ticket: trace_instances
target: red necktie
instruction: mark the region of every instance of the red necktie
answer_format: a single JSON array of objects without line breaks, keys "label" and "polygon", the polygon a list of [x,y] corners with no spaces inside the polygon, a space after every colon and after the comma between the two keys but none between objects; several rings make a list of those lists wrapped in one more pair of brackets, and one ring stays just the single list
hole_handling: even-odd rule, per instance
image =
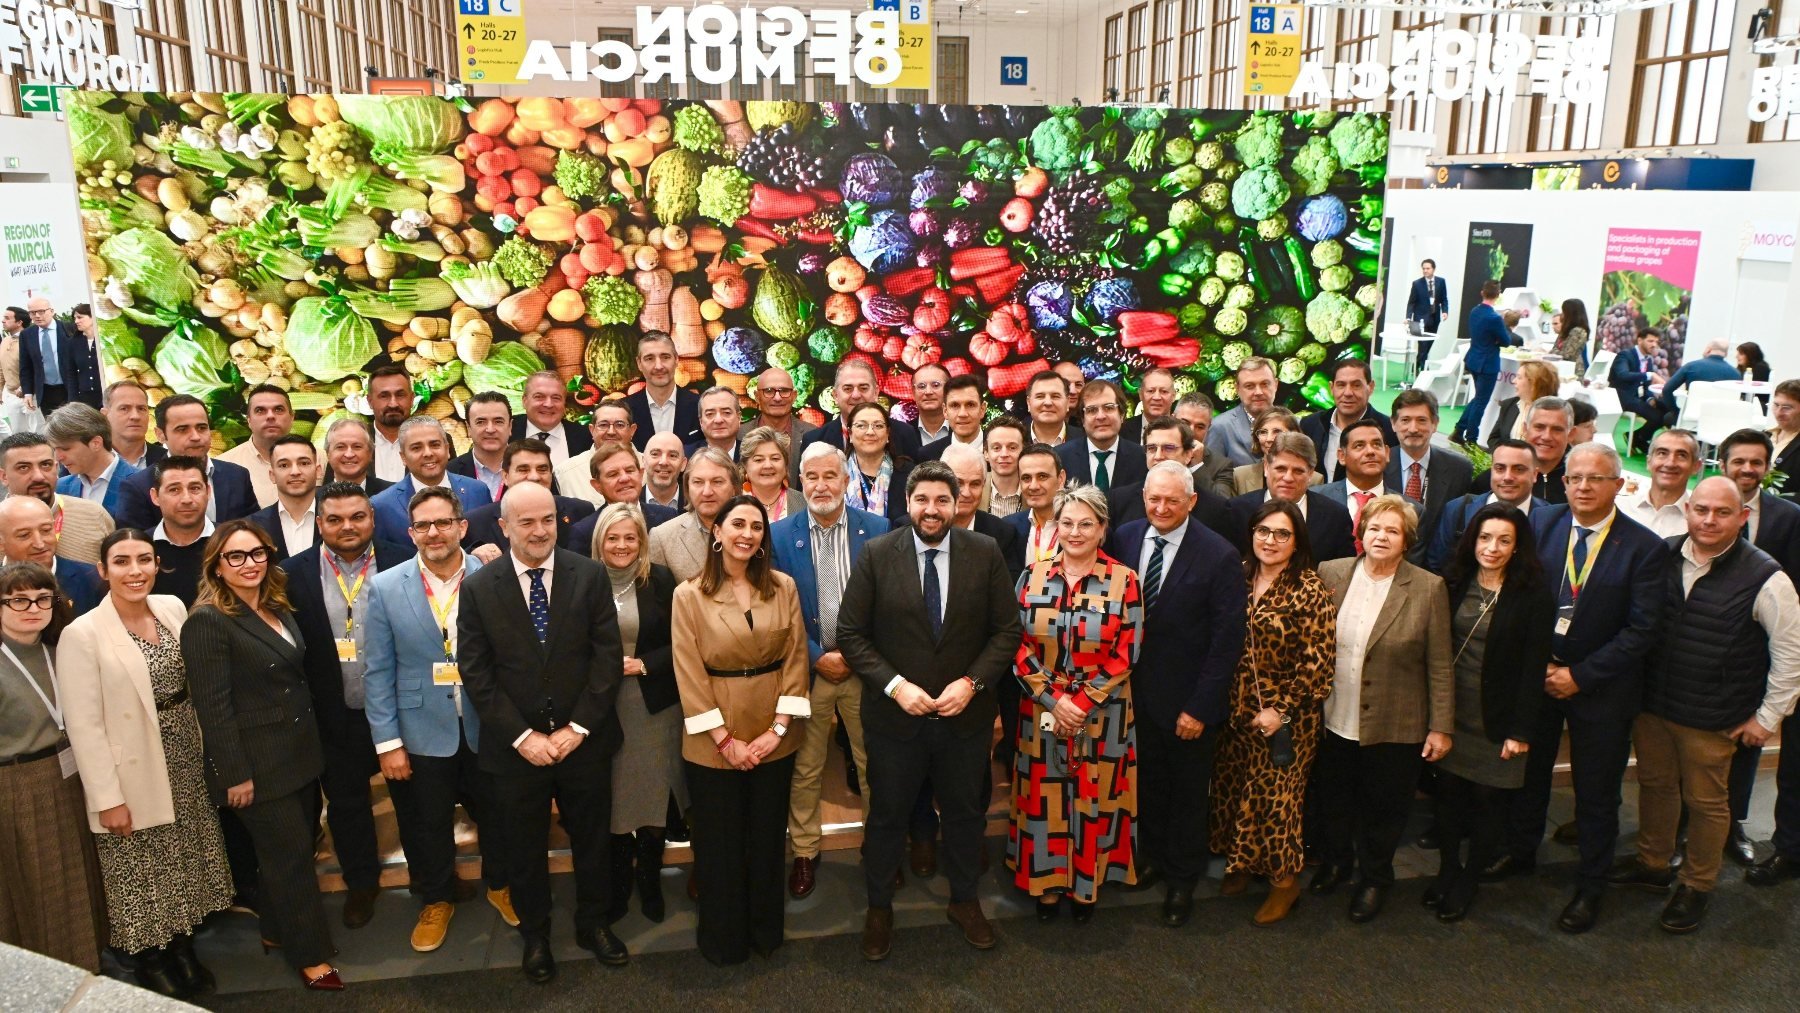
[{"label": "red necktie", "polygon": [[[1352,531],[1359,529],[1360,515],[1370,499],[1374,498],[1374,492],[1353,492],[1350,497],[1354,500],[1354,508],[1352,518]],[[1360,538],[1355,538],[1355,551],[1359,556],[1363,552]]]},{"label": "red necktie", "polygon": [[1409,466],[1409,475],[1405,488],[1405,494],[1408,498],[1418,501],[1422,501],[1423,495],[1423,487],[1420,464],[1416,462]]}]

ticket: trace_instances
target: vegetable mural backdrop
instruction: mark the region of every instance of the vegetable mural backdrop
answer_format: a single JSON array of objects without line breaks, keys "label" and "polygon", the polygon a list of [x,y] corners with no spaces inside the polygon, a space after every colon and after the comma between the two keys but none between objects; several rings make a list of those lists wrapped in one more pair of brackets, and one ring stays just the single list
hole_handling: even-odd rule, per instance
[{"label": "vegetable mural backdrop", "polygon": [[1181,386],[1234,400],[1233,366],[1254,353],[1276,359],[1286,402],[1300,408],[1331,403],[1319,366],[1332,356],[1366,356],[1377,296],[1388,123],[1379,116],[1195,111],[520,98],[461,105],[431,97],[80,93],[68,113],[109,380],[133,375],[154,389],[198,394],[229,428],[249,383],[283,385],[309,421],[363,409],[361,376],[385,360],[404,362],[424,407],[466,444],[459,420],[472,391],[501,390],[518,400],[524,376],[548,364],[570,384],[574,415],[633,388],[635,339],[645,329],[673,335],[686,385],[727,384],[741,391],[769,364],[791,371],[807,411],[832,410],[832,373],[848,357],[873,362],[899,414],[910,413],[910,373],[928,362],[980,376],[997,399],[1018,398],[1029,375],[1059,360],[1127,382],[1153,363],[1177,369]]}]

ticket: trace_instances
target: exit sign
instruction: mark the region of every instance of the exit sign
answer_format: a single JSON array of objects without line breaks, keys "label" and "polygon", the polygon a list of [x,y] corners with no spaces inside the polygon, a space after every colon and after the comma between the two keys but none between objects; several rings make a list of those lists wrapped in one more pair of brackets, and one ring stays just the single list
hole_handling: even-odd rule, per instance
[{"label": "exit sign", "polygon": [[26,113],[60,112],[62,108],[61,94],[69,90],[70,86],[37,83],[21,83],[19,87],[20,111]]}]

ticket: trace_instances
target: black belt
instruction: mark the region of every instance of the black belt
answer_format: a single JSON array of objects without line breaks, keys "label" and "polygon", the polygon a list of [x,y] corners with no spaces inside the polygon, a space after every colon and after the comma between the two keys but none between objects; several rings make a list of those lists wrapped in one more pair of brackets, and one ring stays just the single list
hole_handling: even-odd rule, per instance
[{"label": "black belt", "polygon": [[717,678],[747,678],[775,672],[783,668],[786,663],[786,658],[779,658],[760,667],[749,669],[742,669],[726,670],[709,667],[705,668],[709,676]]},{"label": "black belt", "polygon": [[184,687],[171,697],[156,703],[156,708],[159,712],[169,710],[189,701],[189,690]]},{"label": "black belt", "polygon": [[10,766],[23,765],[56,756],[62,747],[60,743],[31,753],[18,755],[0,760],[0,766]]}]

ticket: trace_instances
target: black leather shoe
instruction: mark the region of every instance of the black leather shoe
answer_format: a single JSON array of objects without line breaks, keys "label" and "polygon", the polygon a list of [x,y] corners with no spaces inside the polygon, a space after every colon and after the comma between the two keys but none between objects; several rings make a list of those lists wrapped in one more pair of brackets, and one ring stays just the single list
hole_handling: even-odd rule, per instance
[{"label": "black leather shoe", "polygon": [[1329,895],[1350,876],[1351,868],[1326,862],[1320,865],[1309,886],[1309,892],[1320,896]]},{"label": "black leather shoe", "polygon": [[1437,827],[1434,823],[1430,826],[1415,839],[1416,847],[1433,852],[1439,848],[1439,839]]},{"label": "black leather shoe", "polygon": [[1800,878],[1800,862],[1777,853],[1746,871],[1745,880],[1750,884],[1761,887],[1774,886],[1791,879]]},{"label": "black leather shoe", "polygon": [[1388,888],[1375,885],[1364,885],[1357,888],[1349,910],[1349,917],[1351,921],[1359,924],[1371,921],[1380,913],[1385,904]]},{"label": "black leather shoe", "polygon": [[1097,902],[1084,903],[1071,901],[1072,917],[1073,921],[1078,924],[1086,924],[1090,922],[1097,906]]},{"label": "black leather shoe", "polygon": [[1742,822],[1734,821],[1729,832],[1724,851],[1726,857],[1742,867],[1752,867],[1757,863],[1754,845],[1747,837]]},{"label": "black leather shoe", "polygon": [[1061,908],[1061,902],[1060,895],[1049,895],[1048,898],[1040,898],[1036,905],[1036,916],[1038,921],[1044,923],[1055,921],[1059,916]]},{"label": "black leather shoe", "polygon": [[1674,881],[1676,871],[1671,867],[1656,869],[1648,867],[1639,856],[1633,856],[1617,861],[1607,876],[1609,884],[1628,887],[1654,893],[1665,893]]},{"label": "black leather shoe", "polygon": [[524,953],[521,967],[527,978],[535,984],[544,984],[554,979],[556,975],[556,968],[547,937],[541,936],[526,936],[524,942]]},{"label": "black leather shoe", "polygon": [[191,993],[177,977],[169,959],[167,950],[161,947],[140,950],[136,955],[135,981],[139,986],[170,998],[183,999],[190,997]]},{"label": "black leather shoe", "polygon": [[346,928],[357,929],[365,926],[372,920],[374,904],[380,895],[380,889],[350,889],[347,893],[341,919]]},{"label": "black leather shoe", "polygon": [[1601,902],[1599,893],[1578,892],[1560,914],[1556,923],[1559,929],[1570,934],[1581,934],[1590,930],[1596,923]]},{"label": "black leather shoe", "polygon": [[1673,896],[1665,907],[1659,922],[1662,929],[1673,934],[1684,934],[1699,929],[1711,895],[1683,884],[1677,888]]},{"label": "black leather shoe", "polygon": [[1464,919],[1469,911],[1476,892],[1475,887],[1471,886],[1455,888],[1446,894],[1438,906],[1436,918],[1441,922],[1453,923]]},{"label": "black leather shoe", "polygon": [[1558,825],[1552,835],[1552,839],[1555,843],[1567,846],[1578,846],[1578,825],[1576,821],[1572,820],[1568,822]]},{"label": "black leather shoe", "polygon": [[1153,886],[1163,878],[1161,867],[1151,864],[1139,865],[1137,872],[1137,882],[1126,889],[1134,891],[1146,890]]},{"label": "black leather shoe", "polygon": [[1421,897],[1421,905],[1428,908],[1437,908],[1444,898],[1444,892],[1434,885],[1426,888]]},{"label": "black leather shoe", "polygon": [[1486,883],[1497,882],[1513,876],[1530,874],[1535,871],[1535,859],[1522,859],[1510,854],[1504,854],[1480,872],[1479,881]]},{"label": "black leather shoe", "polygon": [[609,929],[602,927],[578,929],[575,937],[577,945],[593,953],[600,963],[610,966],[623,966],[629,963],[629,955],[624,945]]},{"label": "black leather shoe", "polygon": [[200,962],[195,952],[192,934],[182,934],[174,937],[165,949],[168,969],[181,987],[191,996],[203,995],[212,992],[216,987],[215,975]]},{"label": "black leather shoe", "polygon": [[1164,926],[1170,928],[1181,928],[1190,921],[1194,900],[1194,888],[1190,885],[1170,885],[1161,911],[1161,921]]}]

